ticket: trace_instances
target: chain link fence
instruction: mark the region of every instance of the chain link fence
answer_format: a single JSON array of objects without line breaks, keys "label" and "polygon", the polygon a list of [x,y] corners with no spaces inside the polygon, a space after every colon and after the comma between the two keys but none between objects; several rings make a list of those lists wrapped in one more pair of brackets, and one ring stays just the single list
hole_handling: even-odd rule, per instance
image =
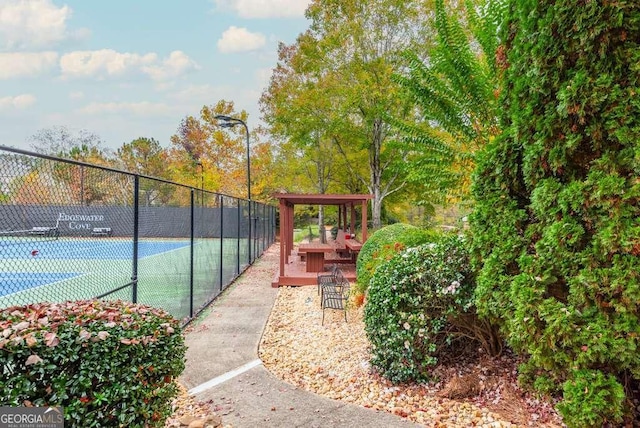
[{"label": "chain link fence", "polygon": [[0,146],[0,308],[43,301],[53,302],[94,298],[126,300],[163,308],[185,324],[214,299],[275,241],[276,207],[145,176]]}]

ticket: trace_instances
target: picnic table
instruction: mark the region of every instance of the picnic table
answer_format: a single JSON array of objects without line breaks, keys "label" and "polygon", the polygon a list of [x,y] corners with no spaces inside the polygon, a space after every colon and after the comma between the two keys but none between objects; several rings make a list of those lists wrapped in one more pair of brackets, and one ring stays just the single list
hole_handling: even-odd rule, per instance
[{"label": "picnic table", "polygon": [[299,253],[306,253],[306,272],[322,272],[324,269],[324,265],[325,253],[329,253],[334,251],[334,247],[329,244],[319,243],[304,243],[299,245],[298,250]]},{"label": "picnic table", "polygon": [[357,259],[359,253],[363,245],[363,244],[354,239],[348,239],[346,240],[345,241],[345,247],[348,251],[352,260],[355,262]]},{"label": "picnic table", "polygon": [[363,244],[354,239],[345,239],[344,243],[347,249],[349,249],[352,253],[356,253],[357,254],[361,249]]}]

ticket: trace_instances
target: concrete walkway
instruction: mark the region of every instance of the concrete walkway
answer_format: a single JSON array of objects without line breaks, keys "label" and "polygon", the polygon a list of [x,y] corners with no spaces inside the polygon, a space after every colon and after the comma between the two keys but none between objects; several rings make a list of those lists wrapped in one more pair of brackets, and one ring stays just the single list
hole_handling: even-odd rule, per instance
[{"label": "concrete walkway", "polygon": [[239,428],[246,427],[412,427],[418,426],[397,416],[330,399],[301,390],[276,378],[263,367],[258,357],[258,346],[278,291],[270,286],[279,264],[279,245],[275,244],[231,286],[187,329],[186,342],[188,347],[186,368],[180,380],[199,401],[208,402],[222,419],[224,424]]}]

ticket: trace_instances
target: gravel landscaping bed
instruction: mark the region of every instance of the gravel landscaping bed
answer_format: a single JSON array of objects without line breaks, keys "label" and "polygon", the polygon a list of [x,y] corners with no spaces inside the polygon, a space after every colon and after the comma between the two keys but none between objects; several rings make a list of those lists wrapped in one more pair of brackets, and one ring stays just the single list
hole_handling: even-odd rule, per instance
[{"label": "gravel landscaping bed", "polygon": [[222,427],[222,419],[211,410],[210,406],[206,403],[199,402],[189,395],[185,387],[178,383],[179,395],[172,402],[173,414],[165,421],[165,428],[180,428],[184,427],[191,428],[215,428]]},{"label": "gravel landscaping bed", "polygon": [[377,375],[369,364],[368,340],[364,331],[363,308],[350,307],[346,324],[343,311],[325,310],[324,326],[321,325],[322,313],[316,286],[281,287],[261,342],[259,355],[267,369],[285,381],[303,389],[331,398],[397,414],[425,426],[454,427],[482,426],[487,427],[539,426],[554,427],[563,426],[560,418],[550,404],[529,397],[517,388],[515,381],[516,358],[509,355],[498,358],[478,358],[434,368],[434,374],[440,381],[426,385],[410,384],[398,386]]}]

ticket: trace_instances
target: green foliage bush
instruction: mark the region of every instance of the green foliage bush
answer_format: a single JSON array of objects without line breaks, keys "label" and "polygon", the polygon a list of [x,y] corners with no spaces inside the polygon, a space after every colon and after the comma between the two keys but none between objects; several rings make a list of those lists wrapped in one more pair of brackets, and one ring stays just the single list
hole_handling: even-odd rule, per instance
[{"label": "green foliage bush", "polygon": [[[476,304],[480,313],[499,324],[513,349],[529,358],[522,369],[522,379],[544,392],[562,393],[565,400],[559,407],[568,426],[601,426],[601,421],[620,422],[624,404],[619,398],[623,378],[640,381],[640,228],[640,106],[640,2],[634,1],[577,3],[567,0],[544,2],[512,0],[503,38],[504,44],[497,57],[504,74],[505,87],[501,97],[503,135],[490,144],[479,160],[473,191],[477,204],[471,219],[475,259],[479,269]],[[584,392],[588,382],[593,382],[592,394]]]},{"label": "green foliage bush", "polygon": [[394,382],[417,381],[429,380],[429,368],[436,363],[438,355],[447,350],[453,336],[463,331],[467,333],[477,328],[473,303],[474,281],[465,240],[457,236],[447,236],[438,242],[410,248],[396,255],[377,269],[371,281],[364,315],[365,329],[372,348],[372,365],[378,369],[382,375]]},{"label": "green foliage bush", "polygon": [[183,371],[185,348],[178,322],[162,310],[123,302],[80,301],[63,303],[47,303],[8,308],[0,311],[0,365],[3,371],[0,383],[0,405],[9,406],[24,405],[28,402],[36,406],[64,406],[65,426],[78,427],[162,427],[171,410],[171,400],[178,392],[174,379]]},{"label": "green foliage bush", "polygon": [[394,255],[407,248],[414,247],[427,242],[431,242],[437,239],[438,234],[434,231],[419,228],[408,224],[401,223],[397,223],[382,228],[374,232],[363,245],[357,259],[356,264],[357,283],[355,287],[356,291],[365,292],[369,286],[370,281],[377,267],[388,260]]},{"label": "green foliage bush", "polygon": [[558,406],[565,418],[569,427],[597,426],[601,427],[612,423],[616,424],[622,421],[625,394],[624,389],[614,376],[604,374],[598,370],[591,370],[581,369],[571,373],[569,378],[563,385],[563,400]]}]

